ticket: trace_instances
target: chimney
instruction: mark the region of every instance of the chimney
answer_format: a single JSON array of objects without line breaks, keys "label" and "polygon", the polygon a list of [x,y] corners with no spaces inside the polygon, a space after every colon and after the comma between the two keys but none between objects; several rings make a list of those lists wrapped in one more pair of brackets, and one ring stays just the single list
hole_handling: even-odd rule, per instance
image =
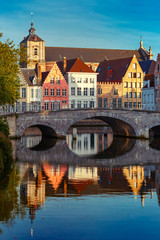
[{"label": "chimney", "polygon": [[38,77],[41,81],[42,78],[42,75],[41,66],[38,66]]},{"label": "chimney", "polygon": [[66,57],[63,57],[63,72],[66,73],[67,66],[67,62]]}]

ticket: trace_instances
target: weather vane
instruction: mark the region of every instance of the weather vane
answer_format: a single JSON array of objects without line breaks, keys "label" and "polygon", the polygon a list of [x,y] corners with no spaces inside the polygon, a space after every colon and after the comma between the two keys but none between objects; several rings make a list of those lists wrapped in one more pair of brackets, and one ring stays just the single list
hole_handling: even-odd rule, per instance
[{"label": "weather vane", "polygon": [[33,12],[29,13],[31,14],[31,21],[33,25]]}]

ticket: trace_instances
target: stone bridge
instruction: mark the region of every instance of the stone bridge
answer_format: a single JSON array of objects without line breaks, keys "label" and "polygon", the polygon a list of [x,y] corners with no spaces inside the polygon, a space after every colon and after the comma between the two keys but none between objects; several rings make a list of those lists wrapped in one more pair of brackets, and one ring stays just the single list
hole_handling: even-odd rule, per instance
[{"label": "stone bridge", "polygon": [[160,113],[156,112],[135,110],[111,109],[98,109],[70,109],[55,111],[28,112],[7,116],[7,118],[10,128],[10,134],[13,136],[22,136],[25,129],[32,126],[36,126],[40,128],[43,136],[52,136],[62,137],[66,136],[68,130],[72,125],[81,120],[86,119],[91,119],[93,118],[100,119],[107,123],[111,126],[114,135],[124,136],[131,137],[138,137],[149,138],[149,133],[151,129],[156,132],[157,132],[160,125]]}]

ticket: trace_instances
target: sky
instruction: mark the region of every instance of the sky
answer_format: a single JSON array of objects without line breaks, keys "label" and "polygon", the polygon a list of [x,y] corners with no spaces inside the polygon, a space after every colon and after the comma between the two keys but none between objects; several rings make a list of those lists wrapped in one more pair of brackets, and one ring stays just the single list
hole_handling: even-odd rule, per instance
[{"label": "sky", "polygon": [[138,49],[141,35],[145,47],[148,51],[150,45],[152,48],[155,61],[160,50],[160,29],[159,18],[160,1],[155,1],[153,5],[149,0],[142,1],[136,0],[132,1],[124,0],[47,0],[13,0],[1,1],[0,16],[0,30],[3,34],[2,42],[8,38],[18,45],[28,33],[31,22],[31,12],[33,12],[33,17],[34,27],[36,30],[36,34],[44,40],[46,46],[73,47],[95,48],[118,49]]}]

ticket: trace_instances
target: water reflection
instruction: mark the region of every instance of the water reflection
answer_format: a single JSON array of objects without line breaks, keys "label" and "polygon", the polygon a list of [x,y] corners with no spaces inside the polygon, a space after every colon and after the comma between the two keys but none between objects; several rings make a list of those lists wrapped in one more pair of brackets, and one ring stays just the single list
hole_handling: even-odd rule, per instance
[{"label": "water reflection", "polygon": [[143,195],[148,192],[152,193],[155,188],[160,189],[159,185],[160,183],[160,174],[159,167],[155,166],[130,166],[113,168],[89,167],[84,167],[68,165],[57,165],[49,163],[45,163],[41,165],[19,163],[20,179],[20,189],[21,199],[23,199],[23,202],[27,203],[29,207],[35,206],[36,207],[43,206],[46,197],[51,196],[68,197],[72,195],[104,194],[122,194],[129,193],[135,195],[133,196]]},{"label": "water reflection", "polygon": [[73,128],[72,126],[69,130],[66,138],[67,144],[70,150],[74,152],[75,154],[83,156],[96,155],[97,153],[105,151],[111,144],[113,140],[113,135],[112,131],[110,127],[102,126],[104,127],[95,127],[91,126],[93,127],[86,127],[84,128],[79,127]]}]

